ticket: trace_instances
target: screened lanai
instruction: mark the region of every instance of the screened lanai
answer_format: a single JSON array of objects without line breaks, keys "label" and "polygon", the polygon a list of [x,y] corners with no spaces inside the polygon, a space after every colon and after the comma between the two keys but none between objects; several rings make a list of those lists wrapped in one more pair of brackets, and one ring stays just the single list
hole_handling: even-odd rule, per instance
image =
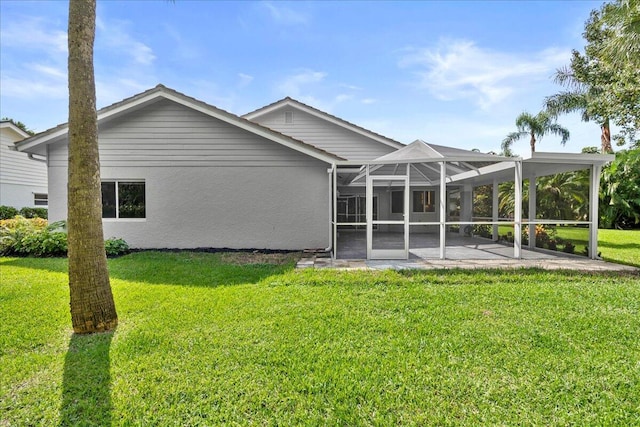
[{"label": "screened lanai", "polygon": [[[559,237],[556,244],[555,233],[571,231],[573,241],[582,243],[581,252],[593,259],[597,257],[597,223],[599,178],[602,165],[613,159],[613,155],[549,153],[535,153],[529,158],[505,157],[431,144],[418,140],[394,152],[367,162],[342,162],[333,169],[333,256],[337,258],[388,259],[432,258],[445,259],[480,259],[496,257],[529,258],[560,248],[565,253],[577,245]],[[588,212],[581,216],[557,214],[545,219],[538,215],[537,178],[584,169],[588,188],[581,188],[588,200]],[[527,204],[523,206],[523,195],[527,196]],[[552,231],[555,239],[548,239]]]}]

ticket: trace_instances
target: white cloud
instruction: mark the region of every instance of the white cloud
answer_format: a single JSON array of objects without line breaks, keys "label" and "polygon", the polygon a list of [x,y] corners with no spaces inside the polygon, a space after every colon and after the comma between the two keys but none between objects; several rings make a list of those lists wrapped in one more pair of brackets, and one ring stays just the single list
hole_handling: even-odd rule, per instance
[{"label": "white cloud", "polygon": [[53,51],[52,53],[67,53],[67,35],[66,30],[52,28],[51,23],[42,18],[36,17],[25,17],[19,21],[10,21],[0,29],[0,36],[1,46],[4,48],[33,49],[47,51]]},{"label": "white cloud", "polygon": [[284,4],[275,4],[271,2],[265,2],[261,4],[263,4],[269,12],[272,19],[277,23],[285,25],[296,25],[307,24],[310,18],[305,14],[301,13],[283,5]]},{"label": "white cloud", "polygon": [[373,104],[377,102],[377,100],[372,98],[365,98],[361,100],[361,103],[368,105]]},{"label": "white cloud", "polygon": [[474,42],[463,40],[443,40],[435,47],[412,49],[398,62],[401,68],[413,69],[419,78],[418,87],[429,90],[435,97],[444,100],[470,99],[482,109],[486,110],[512,97],[525,86],[542,81],[546,83],[556,69],[569,59],[569,51],[553,48],[527,54],[516,54],[487,49],[477,46]]},{"label": "white cloud", "polygon": [[250,75],[242,73],[238,73],[239,80],[238,87],[243,88],[249,85],[254,79],[254,77]]},{"label": "white cloud", "polygon": [[0,87],[2,87],[2,93],[3,97],[11,98],[15,98],[23,100],[33,100],[37,99],[41,100],[50,99],[66,99],[68,94],[66,78],[63,82],[47,79],[37,75],[15,77],[8,73],[3,72],[0,78]]},{"label": "white cloud", "polygon": [[301,70],[297,73],[286,77],[278,86],[278,91],[286,95],[286,96],[299,97],[302,95],[302,91],[310,86],[315,85],[323,81],[327,75],[327,73],[305,69],[306,70]]},{"label": "white cloud", "polygon": [[96,22],[96,27],[99,32],[96,37],[96,46],[103,43],[112,50],[119,53],[123,53],[131,57],[134,62],[143,65],[151,65],[156,58],[151,48],[142,42],[135,39],[129,32],[130,23],[123,21],[115,21],[106,23],[98,18]]}]

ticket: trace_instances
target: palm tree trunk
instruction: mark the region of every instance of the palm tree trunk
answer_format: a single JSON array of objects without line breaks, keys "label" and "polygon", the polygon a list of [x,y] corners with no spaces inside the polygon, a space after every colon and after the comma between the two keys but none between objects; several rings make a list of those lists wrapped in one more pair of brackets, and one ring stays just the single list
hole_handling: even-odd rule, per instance
[{"label": "palm tree trunk", "polygon": [[607,118],[601,126],[601,152],[604,154],[613,153],[611,142],[611,138],[610,127],[609,119]]},{"label": "palm tree trunk", "polygon": [[530,145],[531,149],[531,150],[532,155],[535,151],[536,140],[535,137],[534,133],[531,133]]},{"label": "palm tree trunk", "polygon": [[102,227],[102,208],[97,129],[97,120],[93,63],[93,47],[95,34],[96,0],[70,0],[69,8],[68,46],[69,50],[68,68],[69,90],[69,134],[68,183],[68,242],[70,305],[73,329],[77,333],[88,333],[104,331],[116,328],[117,316],[109,279]]}]

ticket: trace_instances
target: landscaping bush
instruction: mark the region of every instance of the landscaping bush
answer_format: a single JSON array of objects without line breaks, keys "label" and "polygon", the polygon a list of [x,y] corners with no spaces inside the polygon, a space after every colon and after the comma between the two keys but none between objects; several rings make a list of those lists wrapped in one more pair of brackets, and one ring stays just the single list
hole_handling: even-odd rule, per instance
[{"label": "landscaping bush", "polygon": [[[0,220],[0,255],[5,256],[11,255],[40,257],[61,256],[67,256],[67,244],[66,221],[61,221],[50,224],[45,219],[39,218],[28,219],[22,216],[16,216],[12,219]],[[129,252],[128,244],[122,239],[111,238],[105,241],[105,250],[108,256],[116,256],[125,254]]]},{"label": "landscaping bush", "polygon": [[4,220],[0,221],[0,255],[28,255],[40,257],[45,256],[58,256],[65,255],[67,251],[67,237],[65,232],[59,230],[64,222],[59,222],[48,225],[47,220],[40,218],[35,218],[29,219],[19,215],[11,219]]},{"label": "landscaping bush", "polygon": [[105,241],[105,248],[107,256],[113,257],[123,255],[129,252],[130,248],[125,240],[121,238],[110,238]]},{"label": "landscaping bush", "polygon": [[47,219],[48,215],[48,210],[45,208],[40,208],[24,207],[19,210],[11,206],[6,206],[2,205],[4,206],[0,206],[0,220],[4,220],[11,219],[19,215],[23,217],[28,219],[35,218],[40,218]]},{"label": "landscaping bush", "polygon": [[1,207],[0,205],[0,220],[5,220],[13,218],[17,215],[19,214],[19,212],[16,208],[9,206],[2,205]]},{"label": "landscaping bush", "polygon": [[30,218],[40,218],[47,219],[48,217],[48,210],[45,208],[38,208],[24,207],[20,209],[19,214],[24,217],[29,219]]}]

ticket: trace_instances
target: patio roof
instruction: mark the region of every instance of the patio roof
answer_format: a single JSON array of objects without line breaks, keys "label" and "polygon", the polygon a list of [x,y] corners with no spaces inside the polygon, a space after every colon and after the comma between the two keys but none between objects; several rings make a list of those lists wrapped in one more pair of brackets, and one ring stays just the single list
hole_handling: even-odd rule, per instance
[{"label": "patio roof", "polygon": [[[420,139],[391,153],[368,162],[371,174],[394,175],[398,172],[403,174],[406,169],[398,167],[402,165],[410,164],[411,182],[417,185],[438,185],[440,178],[440,167],[435,163],[446,162],[446,183],[459,185],[470,184],[475,186],[489,184],[495,181],[502,182],[514,180],[514,170],[516,162],[522,161],[522,178],[538,177],[578,170],[587,169],[593,166],[601,166],[614,159],[612,154],[559,153],[537,152],[525,158],[500,156],[427,143]],[[354,166],[354,162],[340,162],[341,170],[345,172],[340,179],[342,185],[364,185],[364,165],[359,169],[344,167],[349,165]]]}]

